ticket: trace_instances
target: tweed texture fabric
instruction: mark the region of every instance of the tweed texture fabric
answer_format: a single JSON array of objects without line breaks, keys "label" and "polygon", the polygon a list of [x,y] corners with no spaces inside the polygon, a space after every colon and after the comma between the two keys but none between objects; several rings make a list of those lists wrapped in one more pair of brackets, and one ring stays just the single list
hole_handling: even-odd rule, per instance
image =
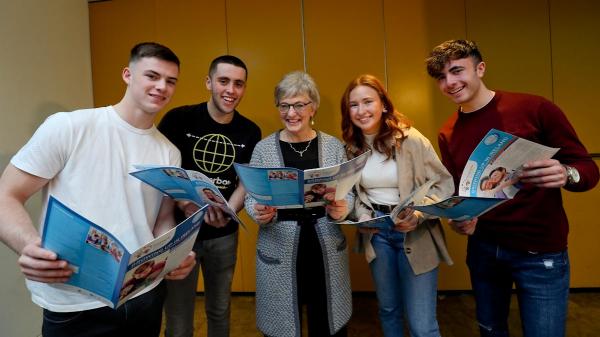
[{"label": "tweed texture fabric", "polygon": [[[300,229],[296,221],[278,221],[275,217],[270,223],[259,226],[256,256],[256,309],[257,326],[260,331],[269,336],[301,336],[301,324],[298,311],[296,261]],[[326,216],[319,219],[315,227],[320,243],[324,260],[328,318],[331,335],[347,324],[351,314],[352,306],[347,243],[340,226]],[[261,167],[283,167],[284,162],[279,144],[279,131],[268,136],[257,144],[253,153],[250,165]],[[322,132],[316,132],[319,149],[319,163],[321,167],[339,164],[345,160],[343,145],[338,139]],[[254,204],[255,200],[247,194],[244,205],[248,214],[255,220]],[[350,208],[354,202],[354,194],[349,194],[346,199]]]}]

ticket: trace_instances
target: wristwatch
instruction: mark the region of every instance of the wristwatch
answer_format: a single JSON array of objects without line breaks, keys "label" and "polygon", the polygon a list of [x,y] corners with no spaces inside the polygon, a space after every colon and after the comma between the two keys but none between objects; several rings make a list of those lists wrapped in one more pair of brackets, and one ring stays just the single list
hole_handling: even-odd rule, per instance
[{"label": "wristwatch", "polygon": [[566,165],[562,165],[565,167],[567,176],[567,182],[569,185],[578,183],[580,180],[580,175],[577,169],[573,167]]}]

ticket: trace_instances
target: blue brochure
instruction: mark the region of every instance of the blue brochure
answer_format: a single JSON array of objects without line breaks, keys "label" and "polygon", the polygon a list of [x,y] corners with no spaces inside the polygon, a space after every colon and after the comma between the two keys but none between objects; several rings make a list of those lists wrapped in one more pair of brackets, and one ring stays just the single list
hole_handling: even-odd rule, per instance
[{"label": "blue brochure", "polygon": [[421,202],[425,197],[432,185],[434,181],[428,181],[428,182],[420,186],[416,189],[404,200],[393,208],[389,214],[373,217],[373,218],[356,221],[347,220],[338,223],[353,225],[359,227],[375,229],[392,229],[395,225],[394,219],[398,218],[402,218],[406,215],[400,213],[412,207],[417,203]]},{"label": "blue brochure", "polygon": [[513,198],[521,187],[518,176],[524,164],[531,161],[551,158],[559,149],[545,146],[492,128],[483,138],[471,154],[463,171],[458,188],[458,195],[430,205],[418,205],[413,207],[423,212],[460,221],[467,220],[481,215],[509,199]]},{"label": "blue brochure", "polygon": [[141,180],[159,190],[165,194],[176,200],[181,200],[190,201],[201,207],[208,205],[219,208],[237,222],[245,229],[245,226],[220,192],[218,188],[214,185],[209,177],[197,171],[187,170],[178,167],[158,166],[146,166],[136,165],[137,171],[129,174]]},{"label": "blue brochure", "polygon": [[118,239],[99,225],[93,223],[50,195],[42,236],[42,247],[57,253],[59,259],[67,261],[74,272],[66,283],[56,285],[62,288],[87,294],[105,303],[112,308],[116,308],[143,289],[160,281],[164,275],[177,267],[191,251],[204,216],[205,208],[201,209],[172,229],[133,252],[129,252]]},{"label": "blue brochure", "polygon": [[251,196],[260,204],[274,206],[278,208],[297,208],[321,206],[326,203],[324,196],[330,193],[334,195],[334,200],[343,199],[359,179],[370,151],[350,160],[338,165],[328,167],[303,170],[285,167],[255,167],[235,163],[235,169],[247,192]]}]

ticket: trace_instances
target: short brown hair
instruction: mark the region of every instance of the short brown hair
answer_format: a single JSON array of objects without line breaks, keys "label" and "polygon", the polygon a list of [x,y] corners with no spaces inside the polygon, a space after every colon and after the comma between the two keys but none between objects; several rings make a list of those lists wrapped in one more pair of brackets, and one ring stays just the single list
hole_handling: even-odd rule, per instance
[{"label": "short brown hair", "polygon": [[434,78],[438,78],[445,66],[449,61],[471,57],[472,57],[476,65],[484,60],[475,42],[467,40],[448,40],[437,46],[432,50],[429,56],[425,61],[428,74]]}]

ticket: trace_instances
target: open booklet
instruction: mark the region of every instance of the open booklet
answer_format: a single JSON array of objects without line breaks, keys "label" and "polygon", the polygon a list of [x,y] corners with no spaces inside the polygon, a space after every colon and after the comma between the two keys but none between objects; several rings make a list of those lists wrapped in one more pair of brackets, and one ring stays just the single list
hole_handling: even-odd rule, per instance
[{"label": "open booklet", "polygon": [[359,227],[378,229],[390,229],[395,226],[394,219],[396,219],[400,213],[408,208],[410,208],[422,201],[433,184],[433,181],[428,181],[413,191],[408,197],[393,208],[390,214],[379,216],[363,221],[354,221],[348,220],[340,222],[340,224],[347,224]]},{"label": "open booklet", "polygon": [[369,151],[353,159],[337,165],[327,167],[304,170],[294,168],[282,167],[273,168],[255,167],[235,163],[235,169],[247,192],[251,196],[259,203],[280,208],[302,208],[320,206],[326,203],[324,196],[329,193],[334,193],[334,200],[343,199],[359,179],[362,170],[368,158]]},{"label": "open booklet", "polygon": [[178,167],[160,166],[148,166],[136,165],[135,167],[138,171],[129,173],[133,176],[156,188],[165,194],[176,200],[181,200],[190,201],[201,207],[208,205],[219,208],[237,222],[245,229],[245,226],[236,213],[231,207],[209,177],[199,172],[191,170],[186,170]]},{"label": "open booklet", "polygon": [[83,293],[93,297],[114,309],[142,290],[161,280],[163,276],[179,266],[192,249],[202,221],[206,207],[202,208],[174,228],[144,245],[133,252],[129,252],[119,240],[109,232],[72,210],[50,195],[42,236],[42,246],[57,253],[59,259],[67,261],[73,273],[67,282],[54,284],[62,289]]},{"label": "open booklet", "polygon": [[521,187],[518,181],[518,175],[521,171],[524,164],[531,161],[551,158],[559,149],[545,146],[492,128],[483,138],[471,154],[463,171],[458,189],[458,196],[451,197],[437,203],[429,205],[418,205],[413,208],[426,213],[459,221],[466,220],[479,216],[506,201],[513,198]]}]

